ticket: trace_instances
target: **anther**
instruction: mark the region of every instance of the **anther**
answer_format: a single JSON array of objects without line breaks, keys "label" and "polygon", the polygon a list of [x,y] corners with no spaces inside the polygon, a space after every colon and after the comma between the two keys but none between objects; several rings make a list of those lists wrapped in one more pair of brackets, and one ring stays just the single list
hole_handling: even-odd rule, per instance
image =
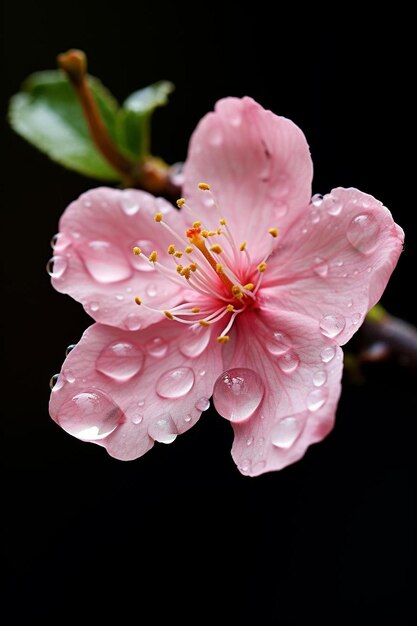
[{"label": "anther", "polygon": [[230,339],[230,337],[226,335],[222,336],[217,337],[217,341],[220,343],[227,343]]},{"label": "anther", "polygon": [[151,262],[155,263],[158,259],[158,256],[156,251],[152,251],[148,258],[150,262]]},{"label": "anther", "polygon": [[240,251],[244,251],[246,247],[246,241],[243,241],[239,247],[239,249]]},{"label": "anther", "polygon": [[234,306],[232,304],[228,304],[226,308],[227,311],[229,312],[233,312],[234,310]]},{"label": "anther", "polygon": [[184,198],[179,198],[176,202],[176,203],[179,209],[180,208],[181,208],[185,203],[186,202]]},{"label": "anther", "polygon": [[199,228],[201,226],[201,222],[199,221],[195,221],[192,226],[194,227],[192,228]]},{"label": "anther", "polygon": [[188,246],[185,248],[185,252],[188,254],[189,254],[193,252],[193,248],[192,246]]},{"label": "anther", "polygon": [[193,262],[191,264],[190,262],[189,269],[193,272],[195,272],[196,271],[198,267],[197,263]]},{"label": "anther", "polygon": [[167,249],[169,255],[174,255],[174,254],[176,250],[174,244],[170,244],[168,247],[168,251]]},{"label": "anther", "polygon": [[175,319],[174,318],[174,317],[170,311],[166,310],[163,311],[163,312],[166,317],[171,320]]},{"label": "anther", "polygon": [[162,213],[159,212],[154,215],[154,220],[157,222],[161,222],[163,218],[163,217]]},{"label": "anther", "polygon": [[260,273],[262,273],[266,270],[267,266],[266,262],[261,262],[258,266],[258,268],[257,268]]},{"label": "anther", "polygon": [[141,305],[142,303],[141,298],[138,296],[135,297],[135,302],[137,305]]},{"label": "anther", "polygon": [[210,190],[210,185],[209,185],[206,183],[202,182],[198,184],[198,188],[201,190],[207,191]]},{"label": "anther", "polygon": [[241,299],[243,296],[243,294],[240,287],[237,285],[233,285],[231,290],[234,297],[238,299]]},{"label": "anther", "polygon": [[223,218],[222,217],[219,221],[220,225],[224,226],[228,224],[227,223],[225,219]]},{"label": "anther", "polygon": [[183,269],[183,265],[179,264],[176,266],[176,270],[180,275],[181,273],[181,272]]},{"label": "anther", "polygon": [[135,246],[133,249],[134,256],[135,255],[140,255],[142,251],[141,250],[138,246]]},{"label": "anther", "polygon": [[181,258],[183,254],[184,253],[178,250],[177,249],[174,253],[174,256],[177,258]]},{"label": "anther", "polygon": [[216,272],[219,274],[223,273],[223,265],[219,263],[217,263],[216,266]]},{"label": "anther", "polygon": [[249,284],[244,285],[244,289],[249,291],[253,291],[254,287],[254,284],[252,283],[247,283]]},{"label": "anther", "polygon": [[200,308],[198,307],[193,307],[191,310],[192,313],[198,313],[200,312]]},{"label": "anther", "polygon": [[201,231],[201,233],[202,237],[207,238],[209,236],[209,232],[208,230],[205,230]]},{"label": "anther", "polygon": [[268,231],[268,232],[272,237],[276,238],[278,235],[278,229],[274,228],[270,228]]},{"label": "anther", "polygon": [[201,326],[207,327],[211,324],[210,323],[203,319],[198,321]]},{"label": "anther", "polygon": [[223,250],[222,249],[220,245],[216,244],[210,247],[210,251],[211,251],[217,254],[221,254]]}]

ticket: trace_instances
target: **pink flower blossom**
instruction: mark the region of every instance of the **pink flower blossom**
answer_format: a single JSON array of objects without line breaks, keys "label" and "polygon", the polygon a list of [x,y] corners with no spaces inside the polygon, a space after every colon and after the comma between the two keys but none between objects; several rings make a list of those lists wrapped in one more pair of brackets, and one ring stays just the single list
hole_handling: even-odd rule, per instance
[{"label": "pink flower blossom", "polygon": [[341,388],[342,346],[360,326],[367,312],[379,300],[402,250],[403,230],[393,222],[390,212],[373,197],[354,189],[336,188],[329,195],[311,197],[312,163],[304,134],[292,122],[263,109],[251,99],[227,98],[217,103],[215,111],[204,117],[193,135],[184,171],[185,183],[179,211],[163,200],[140,191],[102,188],[90,191],[69,206],[61,218],[52,274],[54,288],[80,301],[95,321],[68,356],[51,394],[50,415],[64,430],[82,440],[98,443],[117,459],[136,459],[152,447],[155,441],[169,443],[194,425],[213,397],[216,410],[232,424],[235,434],[232,455],[240,471],[252,476],[284,467],[302,457],[309,445],[324,438],[332,428]]}]

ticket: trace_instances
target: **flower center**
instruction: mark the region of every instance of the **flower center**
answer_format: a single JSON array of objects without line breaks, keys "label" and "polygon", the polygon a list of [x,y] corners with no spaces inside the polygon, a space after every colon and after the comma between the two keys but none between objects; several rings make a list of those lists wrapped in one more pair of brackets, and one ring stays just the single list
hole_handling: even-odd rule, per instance
[{"label": "flower center", "polygon": [[[261,262],[257,264],[252,260],[245,241],[237,245],[225,219],[219,216],[217,230],[206,230],[200,220],[194,221],[186,231],[185,238],[179,234],[164,221],[162,213],[155,213],[155,221],[170,232],[175,242],[168,246],[168,255],[173,259],[175,267],[170,267],[159,262],[157,251],[153,251],[147,258],[138,246],[133,249],[134,254],[142,256],[168,279],[187,288],[185,297],[188,301],[172,308],[159,311],[168,318],[184,324],[207,326],[216,323],[228,315],[228,323],[217,338],[221,344],[230,341],[228,333],[238,315],[254,305],[267,266],[266,262],[272,251],[274,239],[278,236],[278,230],[270,227],[268,234],[272,237]],[[220,212],[216,201],[207,183],[199,183],[199,189],[210,196],[211,210]],[[183,197],[177,201],[178,207],[187,209],[190,213],[194,212]],[[137,295],[135,303],[153,311],[157,310],[143,303],[142,299]],[[185,254],[189,263],[184,265],[178,262]],[[192,302],[188,299],[192,293]]]}]

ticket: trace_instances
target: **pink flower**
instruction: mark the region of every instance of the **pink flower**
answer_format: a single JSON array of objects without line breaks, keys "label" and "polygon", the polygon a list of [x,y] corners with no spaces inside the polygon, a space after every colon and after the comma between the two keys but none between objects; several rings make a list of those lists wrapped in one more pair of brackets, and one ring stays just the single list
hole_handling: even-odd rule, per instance
[{"label": "pink flower", "polygon": [[51,395],[51,417],[72,436],[104,446],[110,455],[125,460],[141,457],[156,441],[169,443],[194,425],[213,397],[216,410],[232,423],[235,435],[232,454],[242,474],[255,475],[284,467],[302,457],[309,445],[324,438],[332,428],[341,387],[342,346],[360,326],[367,312],[379,300],[402,250],[403,230],[393,222],[390,212],[376,199],[355,189],[336,188],[329,195],[311,197],[312,163],[304,135],[292,122],[263,109],[251,99],[227,98],[217,103],[215,112],[204,117],[193,135],[185,168],[184,200],[179,200],[180,212],[161,199],[140,191],[101,188],[88,192],[69,206],[61,218],[52,274],[54,288],[77,299],[95,320],[65,361]]}]

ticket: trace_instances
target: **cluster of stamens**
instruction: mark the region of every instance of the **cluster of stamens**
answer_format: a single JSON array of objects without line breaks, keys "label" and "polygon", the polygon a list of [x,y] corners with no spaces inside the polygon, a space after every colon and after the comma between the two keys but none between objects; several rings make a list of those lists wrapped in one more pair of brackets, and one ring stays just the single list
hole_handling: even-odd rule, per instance
[{"label": "cluster of stamens", "polygon": [[[173,261],[173,268],[160,263],[157,251],[152,251],[147,257],[139,247],[133,247],[133,253],[142,257],[164,276],[172,282],[185,286],[204,297],[197,307],[189,302],[164,310],[155,309],[145,304],[138,295],[135,299],[136,303],[152,311],[158,311],[169,319],[185,324],[194,325],[209,326],[229,315],[228,323],[217,338],[218,343],[225,343],[229,341],[228,333],[238,315],[254,304],[267,266],[266,262],[273,249],[273,241],[278,235],[277,228],[270,228],[268,232],[272,238],[262,261],[255,268],[245,241],[237,245],[225,219],[220,216],[217,230],[206,230],[200,221],[194,221],[183,238],[163,220],[163,214],[158,212],[154,217],[155,221],[171,233],[175,243],[169,244],[167,251],[169,256]],[[218,206],[207,182],[198,184],[200,190],[210,195],[212,208],[208,209],[220,213]],[[177,201],[178,207],[194,212],[183,197]],[[215,241],[222,237],[223,247]],[[251,282],[244,282],[246,277]]]}]

